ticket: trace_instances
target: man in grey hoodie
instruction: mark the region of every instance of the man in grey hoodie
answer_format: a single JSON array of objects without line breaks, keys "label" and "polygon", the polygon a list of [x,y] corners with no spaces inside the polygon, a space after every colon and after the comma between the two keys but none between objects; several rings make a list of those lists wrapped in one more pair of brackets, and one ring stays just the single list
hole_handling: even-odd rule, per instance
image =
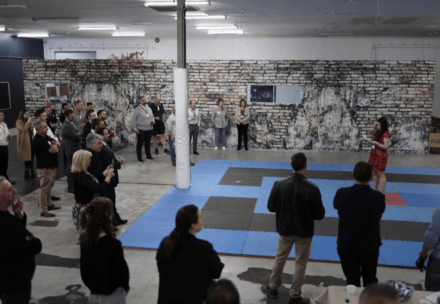
[{"label": "man in grey hoodie", "polygon": [[148,160],[153,160],[150,151],[150,142],[154,123],[154,117],[151,109],[147,104],[145,96],[142,96],[139,101],[139,106],[135,108],[132,118],[132,128],[137,136],[137,143],[136,147],[137,153],[137,158],[139,163],[143,163],[142,154],[142,145],[144,145],[146,154]]}]

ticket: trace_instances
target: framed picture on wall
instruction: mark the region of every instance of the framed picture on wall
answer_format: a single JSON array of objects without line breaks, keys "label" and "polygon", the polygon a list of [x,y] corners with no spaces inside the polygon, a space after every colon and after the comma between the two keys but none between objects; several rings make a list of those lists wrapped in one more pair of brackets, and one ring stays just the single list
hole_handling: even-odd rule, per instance
[{"label": "framed picture on wall", "polygon": [[259,102],[267,103],[271,103],[275,102],[276,95],[275,86],[269,85],[248,85],[247,91],[247,102],[254,103],[261,103]]},{"label": "framed picture on wall", "polygon": [[68,100],[69,98],[69,91],[70,85],[67,83],[47,83],[45,84],[46,90],[46,99],[49,100]]},{"label": "framed picture on wall", "polygon": [[11,109],[11,100],[10,91],[9,82],[0,82],[0,110],[6,110]]}]

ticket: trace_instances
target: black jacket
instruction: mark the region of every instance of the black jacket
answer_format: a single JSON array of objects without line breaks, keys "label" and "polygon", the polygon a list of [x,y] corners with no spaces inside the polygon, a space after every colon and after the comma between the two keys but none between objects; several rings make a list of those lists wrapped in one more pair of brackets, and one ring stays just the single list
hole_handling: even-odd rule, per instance
[{"label": "black jacket", "polygon": [[159,274],[159,287],[158,304],[180,304],[185,303],[198,304],[202,304],[206,297],[208,288],[213,282],[213,280],[220,277],[224,265],[210,243],[206,241],[198,239],[194,236],[188,233],[183,233],[177,245],[174,255],[170,258],[166,257],[164,246],[164,239],[159,246],[156,257]]},{"label": "black jacket", "polygon": [[[42,248],[42,244],[40,240],[32,235],[26,228],[26,214],[21,220],[16,217],[7,211],[0,211],[0,241],[1,247],[0,254],[0,293],[20,290],[32,280],[35,270],[36,265],[35,260],[35,256],[41,252]],[[31,240],[26,241],[27,236],[31,236]]]},{"label": "black jacket", "polygon": [[98,239],[92,248],[86,248],[81,244],[80,270],[82,279],[84,283],[90,290],[92,294],[110,295],[119,287],[123,287],[127,292],[129,288],[129,269],[125,259],[122,246],[120,241],[108,235]]},{"label": "black jacket", "polygon": [[385,196],[381,192],[372,190],[369,185],[355,185],[351,187],[338,189],[333,202],[334,208],[338,210],[339,219],[338,236],[337,242],[338,250],[341,254],[376,252],[379,248],[381,244],[380,231],[380,221],[385,209]]},{"label": "black jacket", "polygon": [[117,187],[118,183],[119,183],[118,170],[121,169],[121,165],[119,161],[116,158],[113,152],[109,146],[105,146],[104,142],[101,150],[98,154],[98,158],[102,165],[101,166],[106,169],[109,165],[113,164],[114,172],[115,176],[112,177],[110,183],[110,187]]},{"label": "black jacket", "polygon": [[83,144],[86,145],[86,139],[89,133],[90,135],[92,128],[92,124],[88,121],[85,125],[83,129],[82,138]]},{"label": "black jacket", "polygon": [[276,212],[276,225],[277,231],[280,235],[287,236],[294,235],[303,238],[311,238],[314,234],[314,220],[320,220],[324,218],[325,213],[325,209],[322,203],[320,190],[316,185],[310,182],[301,174],[294,173],[289,177],[276,181],[272,189],[268,202],[268,210],[271,212]]},{"label": "black jacket", "polygon": [[95,181],[91,175],[85,172],[78,173],[73,173],[74,189],[74,196],[76,202],[82,205],[86,205],[92,201],[97,193],[101,193],[102,189],[108,186],[108,183],[104,180],[100,182]]}]

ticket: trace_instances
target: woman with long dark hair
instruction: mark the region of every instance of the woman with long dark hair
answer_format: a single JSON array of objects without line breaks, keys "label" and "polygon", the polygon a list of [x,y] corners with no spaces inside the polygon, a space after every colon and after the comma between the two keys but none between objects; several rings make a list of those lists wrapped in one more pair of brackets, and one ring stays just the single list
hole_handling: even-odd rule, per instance
[{"label": "woman with long dark hair", "polygon": [[18,118],[16,122],[17,134],[17,155],[19,161],[24,161],[25,167],[25,173],[24,178],[27,179],[31,178],[34,179],[35,175],[33,165],[34,154],[32,140],[32,131],[31,129],[32,119],[29,115],[29,110],[21,110]]},{"label": "woman with long dark hair", "polygon": [[374,134],[373,135],[372,140],[363,139],[374,146],[373,147],[370,152],[369,162],[373,168],[373,189],[377,191],[378,190],[378,186],[380,183],[380,193],[385,194],[386,179],[385,174],[386,164],[387,166],[388,155],[387,151],[390,145],[391,139],[391,135],[388,129],[388,125],[387,121],[385,117],[382,117],[377,120]]},{"label": "woman with long dark hair", "polygon": [[245,150],[248,150],[247,139],[248,126],[250,117],[250,113],[249,109],[246,104],[246,100],[242,99],[241,99],[239,104],[236,109],[235,114],[235,122],[237,126],[238,136],[238,145],[237,150],[241,150],[241,146],[242,138],[244,139],[244,144]]},{"label": "woman with long dark hair", "polygon": [[195,235],[202,229],[203,221],[201,210],[196,205],[187,205],[178,210],[175,221],[176,225],[171,234],[163,239],[158,249],[156,257],[159,274],[159,287],[158,304],[184,303],[201,304],[206,299],[208,287],[213,283],[213,280],[220,277],[224,265],[210,243],[203,240],[197,239]]},{"label": "woman with long dark hair", "polygon": [[84,283],[91,291],[90,302],[92,304],[110,303],[115,304],[126,304],[126,296],[129,290],[129,269],[125,259],[122,246],[120,241],[116,239],[112,225],[113,208],[113,204],[109,198],[97,197],[88,204],[83,211],[83,215],[81,218],[81,228],[83,232],[80,235],[79,241],[81,248],[80,267],[81,277]]}]

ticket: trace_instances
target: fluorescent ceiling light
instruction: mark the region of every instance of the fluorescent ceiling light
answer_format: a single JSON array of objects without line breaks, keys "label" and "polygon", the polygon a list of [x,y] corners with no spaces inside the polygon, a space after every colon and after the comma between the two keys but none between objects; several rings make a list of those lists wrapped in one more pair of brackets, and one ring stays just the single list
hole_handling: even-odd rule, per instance
[{"label": "fluorescent ceiling light", "polygon": [[317,33],[320,35],[352,35],[355,33],[351,32],[332,32],[328,33]]},{"label": "fluorescent ceiling light", "polygon": [[[153,2],[146,2],[145,5],[146,7],[151,6],[177,6],[177,1],[165,1],[163,2],[155,1]],[[206,5],[210,3],[206,1],[185,1],[185,5]]]},{"label": "fluorescent ceiling light", "polygon": [[5,31],[5,27],[0,27],[0,31]]},{"label": "fluorescent ceiling light", "polygon": [[197,26],[196,29],[199,30],[220,30],[233,29],[237,29],[237,26],[233,25],[220,25],[218,26]]},{"label": "fluorescent ceiling light", "polygon": [[[186,19],[226,19],[226,16],[224,15],[214,15],[210,16],[206,15],[207,16],[186,16]],[[177,17],[174,18],[177,20]]]},{"label": "fluorescent ceiling light", "polygon": [[208,31],[208,35],[225,34],[242,34],[244,33],[243,30],[235,29],[237,30],[210,30]]},{"label": "fluorescent ceiling light", "polygon": [[27,6],[23,4],[8,4],[6,5],[0,5],[0,8],[18,8],[27,9]]},{"label": "fluorescent ceiling light", "polygon": [[186,16],[205,16],[208,14],[201,12],[186,12]]},{"label": "fluorescent ceiling light", "polygon": [[145,36],[145,33],[139,32],[118,32],[120,33],[115,33],[111,35],[114,37],[134,37]]},{"label": "fluorescent ceiling light", "polygon": [[48,37],[50,36],[46,33],[20,33],[22,34],[18,34],[17,37],[25,37],[29,38],[44,37]]},{"label": "fluorescent ceiling light", "polygon": [[79,30],[115,30],[118,28],[114,27],[80,27]]}]

